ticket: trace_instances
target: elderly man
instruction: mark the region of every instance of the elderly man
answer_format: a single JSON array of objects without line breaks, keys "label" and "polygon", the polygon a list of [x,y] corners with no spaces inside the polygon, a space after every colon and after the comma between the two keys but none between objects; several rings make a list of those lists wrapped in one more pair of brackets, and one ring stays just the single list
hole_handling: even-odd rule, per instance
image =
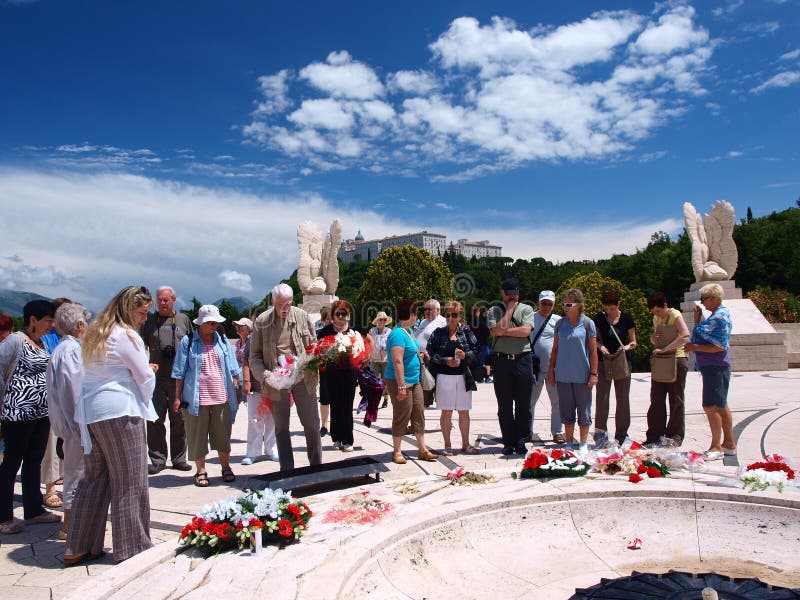
[{"label": "elderly man", "polygon": [[533,387],[530,402],[530,436],[534,438],[534,414],[536,404],[545,385],[551,406],[550,429],[553,442],[562,444],[566,442],[560,417],[559,400],[557,388],[546,381],[554,340],[555,325],[561,317],[553,313],[555,302],[555,293],[551,290],[544,290],[539,295],[538,310],[534,315],[534,326],[530,336],[533,354],[539,359],[539,367]]},{"label": "elderly man", "polygon": [[[283,283],[271,289],[272,307],[257,318],[251,338],[249,364],[252,376],[263,382],[266,372],[276,368],[278,356],[298,356],[308,345],[316,340],[315,328],[308,314],[302,309],[292,306],[293,292],[291,287]],[[290,403],[289,392],[291,391],[297,412],[305,434],[308,460],[311,465],[318,465],[322,462],[320,428],[316,394],[318,375],[307,370],[302,380],[290,389],[278,390],[263,385],[264,393],[271,399],[275,424],[275,432],[281,471],[294,469],[294,459],[289,427],[290,415]]]},{"label": "elderly man", "polygon": [[[437,300],[432,298],[425,303],[423,318],[416,329],[415,336],[422,350],[426,350],[428,341],[433,332],[438,328],[446,326],[446,320],[440,315],[440,304]],[[425,408],[433,405],[435,394],[435,388],[431,390],[423,392]],[[426,362],[428,357],[426,353]]]},{"label": "elderly man", "polygon": [[520,293],[518,280],[510,278],[503,281],[500,291],[503,305],[492,307],[487,316],[487,323],[494,340],[492,348],[493,355],[494,389],[498,405],[498,416],[502,437],[504,455],[526,453],[525,441],[530,432],[530,403],[534,376],[532,368],[531,342],[529,338],[534,322],[534,312],[531,306],[519,302]]},{"label": "elderly man", "polygon": [[175,397],[175,383],[171,376],[176,349],[182,338],[193,330],[190,321],[185,314],[175,312],[174,307],[176,296],[174,290],[168,286],[161,286],[156,290],[157,311],[149,314],[140,332],[149,349],[151,363],[156,365],[156,384],[152,398],[152,402],[158,416],[156,421],[146,423],[148,452],[152,464],[148,466],[148,473],[154,475],[165,469],[168,453],[165,423],[169,414],[170,430],[169,452],[171,456],[173,468],[183,471],[189,471],[193,468],[187,461],[187,445],[183,412],[171,410]]}]

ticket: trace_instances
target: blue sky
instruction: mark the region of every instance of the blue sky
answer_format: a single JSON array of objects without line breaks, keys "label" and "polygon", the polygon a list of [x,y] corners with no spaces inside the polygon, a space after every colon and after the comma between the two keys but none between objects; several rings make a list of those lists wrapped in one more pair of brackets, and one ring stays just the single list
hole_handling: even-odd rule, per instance
[{"label": "blue sky", "polygon": [[244,294],[256,299],[297,266],[296,227],[309,218],[324,228],[337,216],[351,238],[359,228],[368,238],[425,229],[453,238],[489,239],[513,257],[600,258],[642,247],[657,229],[676,235],[682,228],[682,204],[688,200],[704,213],[716,199],[730,200],[741,218],[749,205],[757,216],[792,205],[800,193],[797,141],[800,122],[800,2],[796,0],[724,0],[704,2],[344,2],[96,2],[0,0],[0,202],[6,224],[0,243],[0,286],[74,297],[99,308],[114,291],[130,283],[173,284],[182,300]]}]

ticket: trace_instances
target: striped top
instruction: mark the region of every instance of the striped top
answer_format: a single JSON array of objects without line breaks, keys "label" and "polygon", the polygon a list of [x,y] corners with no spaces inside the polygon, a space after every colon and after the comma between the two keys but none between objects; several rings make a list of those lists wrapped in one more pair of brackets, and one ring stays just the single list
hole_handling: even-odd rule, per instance
[{"label": "striped top", "polygon": [[199,381],[199,398],[201,406],[214,405],[223,404],[227,402],[227,398],[224,379],[219,358],[213,345],[203,345],[201,369]]}]

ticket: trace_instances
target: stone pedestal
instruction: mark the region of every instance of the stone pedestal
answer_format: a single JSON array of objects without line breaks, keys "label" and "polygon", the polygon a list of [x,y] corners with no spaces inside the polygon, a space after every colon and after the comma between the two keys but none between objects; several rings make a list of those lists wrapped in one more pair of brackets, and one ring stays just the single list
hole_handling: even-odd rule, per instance
[{"label": "stone pedestal", "polygon": [[306,311],[310,316],[313,323],[320,319],[321,308],[326,306],[330,308],[331,304],[339,299],[336,295],[322,294],[318,295],[310,294],[303,294],[303,302],[300,306],[300,308]]},{"label": "stone pedestal", "polygon": [[[764,317],[750,299],[742,299],[741,289],[736,288],[733,279],[724,281],[693,283],[681,304],[681,310],[690,332],[694,325],[693,307],[699,303],[700,295],[699,290],[709,283],[717,283],[724,288],[724,304],[730,311],[733,325],[729,351],[733,371],[767,371],[788,370],[788,359],[784,332],[778,332]],[[704,316],[711,314],[704,309]]]}]

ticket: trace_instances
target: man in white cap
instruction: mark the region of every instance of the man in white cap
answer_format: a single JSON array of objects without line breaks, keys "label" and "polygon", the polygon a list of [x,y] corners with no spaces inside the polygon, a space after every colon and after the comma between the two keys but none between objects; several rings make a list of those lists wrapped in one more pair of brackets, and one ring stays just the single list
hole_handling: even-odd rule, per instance
[{"label": "man in white cap", "polygon": [[149,314],[140,332],[143,339],[149,350],[151,363],[158,365],[156,373],[156,383],[152,398],[152,402],[159,419],[146,423],[148,452],[151,463],[148,467],[148,473],[154,475],[165,469],[168,455],[166,419],[169,414],[169,451],[171,455],[173,468],[184,471],[190,471],[192,467],[187,461],[187,443],[183,413],[170,410],[175,400],[175,384],[171,376],[176,350],[181,339],[192,331],[190,320],[185,314],[176,312],[174,308],[176,297],[174,290],[168,286],[160,286],[156,292],[157,311]]},{"label": "man in white cap", "polygon": [[[249,364],[251,375],[263,382],[265,373],[276,368],[278,356],[298,356],[306,347],[317,339],[314,326],[307,312],[293,305],[293,289],[282,282],[271,290],[272,306],[256,319],[251,340]],[[302,379],[290,389],[276,390],[265,385],[264,393],[271,399],[281,471],[294,469],[294,460],[289,426],[290,418],[290,391],[305,434],[307,454],[310,465],[317,465],[322,463],[320,425],[316,394],[318,375],[311,371],[306,371]]]},{"label": "man in white cap", "polygon": [[550,290],[545,290],[539,293],[538,311],[534,313],[534,325],[530,334],[532,350],[535,356],[534,368],[538,359],[538,368],[530,399],[530,433],[532,440],[534,435],[534,413],[535,407],[544,386],[546,386],[551,406],[550,429],[553,441],[557,443],[564,443],[563,426],[560,419],[559,402],[557,388],[547,383],[547,376],[554,340],[554,333],[555,325],[561,317],[553,313],[555,302],[555,293]]}]

